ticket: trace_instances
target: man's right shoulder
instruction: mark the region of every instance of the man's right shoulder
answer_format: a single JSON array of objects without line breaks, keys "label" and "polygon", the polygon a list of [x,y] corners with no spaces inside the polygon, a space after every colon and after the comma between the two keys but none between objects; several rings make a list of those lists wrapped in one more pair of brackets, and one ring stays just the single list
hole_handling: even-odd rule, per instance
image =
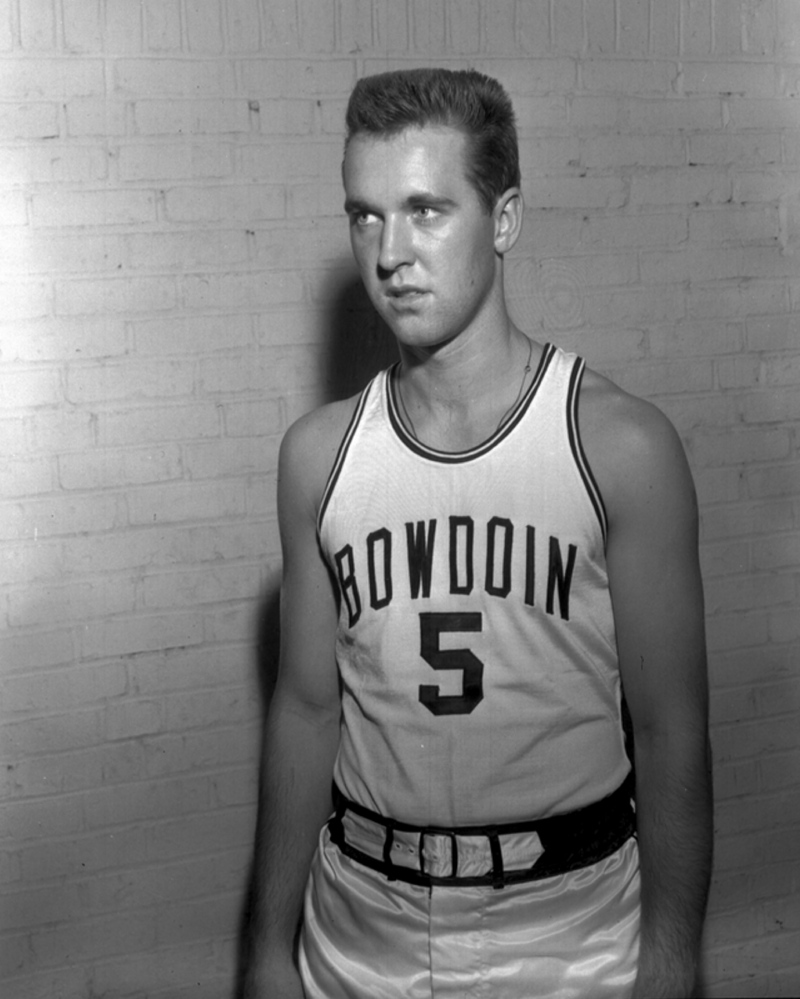
[{"label": "man's right shoulder", "polygon": [[347,399],[327,404],[302,416],[288,428],[281,444],[279,466],[279,482],[289,486],[290,493],[303,495],[307,502],[318,508],[340,446],[361,397],[357,394]]}]

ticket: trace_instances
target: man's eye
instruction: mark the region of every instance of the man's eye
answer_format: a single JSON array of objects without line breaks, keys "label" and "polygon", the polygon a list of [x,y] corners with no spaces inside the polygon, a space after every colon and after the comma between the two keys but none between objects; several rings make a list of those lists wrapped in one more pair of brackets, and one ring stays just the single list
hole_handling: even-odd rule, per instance
[{"label": "man's eye", "polygon": [[353,225],[362,227],[369,224],[376,219],[372,213],[364,211],[360,211],[358,212],[354,212],[351,216],[351,222]]}]

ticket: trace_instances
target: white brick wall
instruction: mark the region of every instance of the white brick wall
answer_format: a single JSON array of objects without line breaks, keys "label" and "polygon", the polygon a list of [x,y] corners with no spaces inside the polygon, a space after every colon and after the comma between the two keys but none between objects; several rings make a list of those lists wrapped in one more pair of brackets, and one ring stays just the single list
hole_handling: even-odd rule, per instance
[{"label": "white brick wall", "polygon": [[[704,960],[708,996],[795,995],[800,991],[800,677],[800,363],[800,0],[219,0],[0,0],[0,653],[3,721],[0,787],[0,965],[14,999],[101,995],[121,999],[217,997],[231,993],[238,917],[253,831],[260,699],[256,649],[258,615],[273,613],[279,560],[274,503],[276,447],[290,420],[353,382],[351,369],[382,353],[352,280],[338,178],[343,104],[358,75],[412,62],[478,66],[506,82],[519,112],[528,210],[525,235],[507,271],[514,314],[531,333],[582,351],[593,365],[664,407],[684,437],[700,493],[710,652],[717,803],[717,858]],[[275,655],[269,629],[260,629],[265,663]],[[363,345],[349,331],[365,321]]]}]

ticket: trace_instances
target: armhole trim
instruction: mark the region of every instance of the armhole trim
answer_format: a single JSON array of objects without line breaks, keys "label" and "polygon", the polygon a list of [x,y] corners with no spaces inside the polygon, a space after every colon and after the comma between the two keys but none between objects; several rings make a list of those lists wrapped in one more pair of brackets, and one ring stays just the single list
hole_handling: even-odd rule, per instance
[{"label": "armhole trim", "polygon": [[350,446],[355,435],[366,405],[373,383],[372,381],[363,390],[338,449],[336,457],[323,492],[317,517],[317,536],[321,533],[323,519],[332,495],[346,459]]},{"label": "armhole trim", "polygon": [[567,400],[567,426],[570,447],[577,467],[585,486],[588,496],[597,516],[605,548],[608,538],[608,524],[606,511],[602,496],[584,451],[579,430],[579,395],[586,364],[584,358],[577,358],[570,376]]}]

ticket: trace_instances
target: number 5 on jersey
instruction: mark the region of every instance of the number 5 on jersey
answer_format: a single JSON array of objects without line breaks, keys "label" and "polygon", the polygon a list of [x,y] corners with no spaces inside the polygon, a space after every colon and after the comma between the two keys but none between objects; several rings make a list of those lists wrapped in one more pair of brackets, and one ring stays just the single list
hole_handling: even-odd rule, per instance
[{"label": "number 5 on jersey", "polygon": [[463,674],[463,686],[461,695],[441,695],[439,685],[420,684],[419,689],[419,701],[435,715],[470,714],[484,698],[482,680],[484,664],[470,649],[440,649],[440,638],[443,633],[466,632],[482,632],[482,613],[469,613],[420,613],[421,657],[435,670],[461,670]]}]

